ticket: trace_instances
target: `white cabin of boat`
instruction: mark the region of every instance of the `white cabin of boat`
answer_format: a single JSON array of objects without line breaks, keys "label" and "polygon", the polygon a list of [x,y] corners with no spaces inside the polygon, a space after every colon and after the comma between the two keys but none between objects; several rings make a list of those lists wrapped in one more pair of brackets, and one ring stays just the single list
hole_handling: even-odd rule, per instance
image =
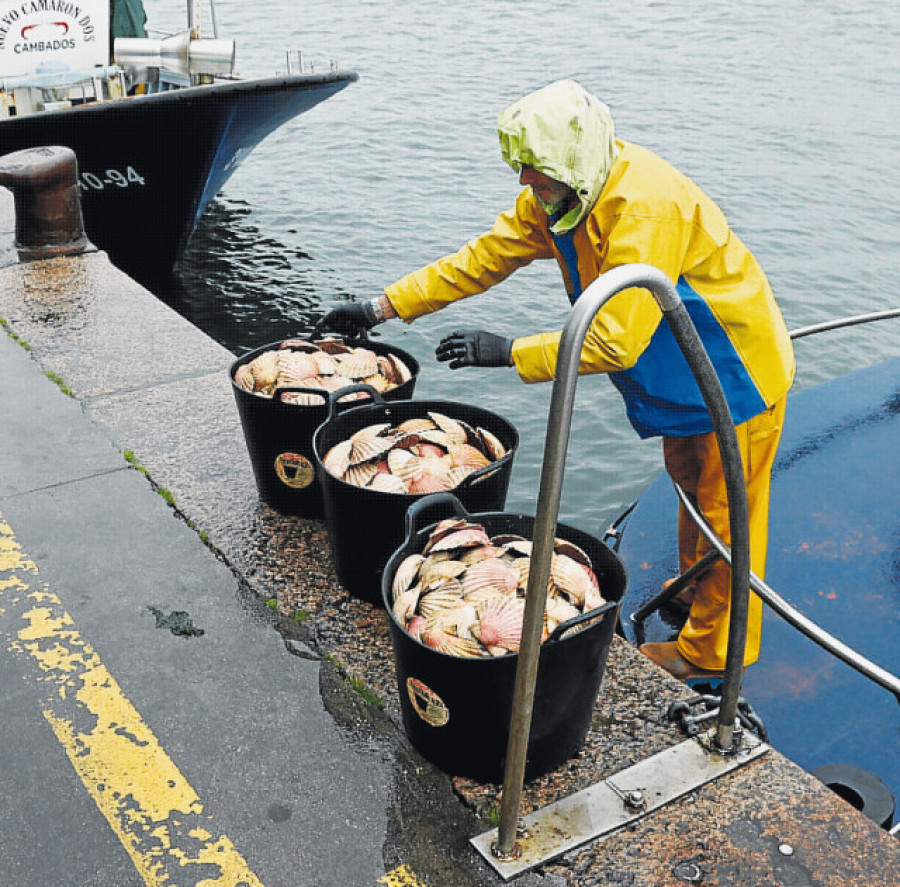
[{"label": "white cabin of boat", "polygon": [[0,0],[0,120],[71,108],[86,103],[118,100],[134,94],[148,94],[212,82],[214,77],[234,77],[235,44],[233,40],[200,37],[200,6],[197,0],[188,0],[188,29],[170,37],[155,39],[146,37],[146,14],[140,0]]}]

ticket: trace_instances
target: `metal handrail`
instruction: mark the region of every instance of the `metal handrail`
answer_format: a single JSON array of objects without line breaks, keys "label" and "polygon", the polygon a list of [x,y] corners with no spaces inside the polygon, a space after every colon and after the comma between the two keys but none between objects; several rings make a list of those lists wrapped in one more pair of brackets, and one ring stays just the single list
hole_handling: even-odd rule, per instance
[{"label": "metal handrail", "polygon": [[731,614],[716,743],[721,751],[732,751],[743,664],[749,606],[749,528],[746,486],[735,428],[721,385],[692,321],[674,285],[662,271],[648,264],[635,264],[616,267],[597,278],[577,300],[565,324],[558,348],[534,530],[531,568],[527,587],[523,629],[517,667],[497,842],[492,850],[500,858],[510,858],[515,852],[515,842],[534,698],[545,600],[563,480],[563,475],[581,353],[586,334],[597,312],[619,291],[634,287],[646,289],[654,296],[697,382],[711,416],[723,464],[733,545],[731,579]]},{"label": "metal handrail", "polygon": [[791,339],[795,340],[816,333],[879,320],[900,317],[900,309],[887,309],[887,310],[851,316],[795,329],[789,333]]}]

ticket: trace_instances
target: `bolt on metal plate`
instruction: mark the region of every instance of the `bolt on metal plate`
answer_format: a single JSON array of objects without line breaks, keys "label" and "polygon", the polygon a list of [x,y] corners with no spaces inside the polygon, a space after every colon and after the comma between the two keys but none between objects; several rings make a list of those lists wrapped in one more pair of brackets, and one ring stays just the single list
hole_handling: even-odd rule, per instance
[{"label": "bolt on metal plate", "polygon": [[[498,840],[498,829],[493,829],[473,838],[469,841],[503,879],[507,881],[641,818],[764,754],[770,747],[745,730],[740,748],[736,753],[725,755],[714,750],[711,733],[688,739],[632,766],[605,780],[523,817],[529,837],[516,839],[520,853],[514,860],[498,860],[490,848]],[[640,796],[644,806],[635,810],[635,801]]]}]

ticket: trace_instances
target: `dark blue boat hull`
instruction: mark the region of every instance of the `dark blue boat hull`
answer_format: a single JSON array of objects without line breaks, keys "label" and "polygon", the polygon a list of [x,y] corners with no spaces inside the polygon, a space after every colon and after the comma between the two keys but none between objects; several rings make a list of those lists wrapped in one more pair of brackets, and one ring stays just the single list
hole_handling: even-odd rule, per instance
[{"label": "dark blue boat hull", "polygon": [[[766,583],[809,618],[871,660],[896,675],[900,674],[900,431],[900,359],[895,359],[790,396],[785,428],[774,470]],[[809,771],[833,763],[850,763],[876,773],[900,799],[900,709],[897,698],[832,657],[767,609],[760,660],[747,670],[741,691],[764,720],[774,747]],[[669,480],[662,476],[646,491],[624,522],[620,552],[631,582],[622,607],[622,629],[631,643],[673,639],[680,623],[675,613],[661,611],[648,618],[642,628],[631,623],[629,615],[657,593],[663,580],[678,573],[674,533],[677,500]]]},{"label": "dark blue boat hull", "polygon": [[83,212],[88,238],[120,267],[140,278],[168,273],[182,253],[204,209],[254,147],[279,126],[330,97],[358,78],[352,71],[322,74],[289,75],[256,80],[228,81],[33,115],[0,121],[0,155],[40,145],[62,145],[73,149],[78,160]]}]

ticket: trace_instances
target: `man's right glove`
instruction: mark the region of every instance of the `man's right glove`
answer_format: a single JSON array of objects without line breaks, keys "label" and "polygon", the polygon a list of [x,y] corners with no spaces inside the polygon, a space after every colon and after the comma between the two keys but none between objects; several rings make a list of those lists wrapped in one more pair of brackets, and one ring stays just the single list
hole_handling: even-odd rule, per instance
[{"label": "man's right glove", "polygon": [[453,369],[468,366],[495,367],[512,365],[511,353],[514,340],[505,338],[486,331],[470,329],[455,331],[441,340],[435,351],[436,359],[443,362],[449,361],[449,367]]},{"label": "man's right glove", "polygon": [[361,302],[348,301],[338,303],[331,308],[316,324],[313,330],[313,337],[318,336],[327,331],[335,332],[345,336],[354,337],[358,336],[374,327],[378,322],[372,305],[367,301]]}]

